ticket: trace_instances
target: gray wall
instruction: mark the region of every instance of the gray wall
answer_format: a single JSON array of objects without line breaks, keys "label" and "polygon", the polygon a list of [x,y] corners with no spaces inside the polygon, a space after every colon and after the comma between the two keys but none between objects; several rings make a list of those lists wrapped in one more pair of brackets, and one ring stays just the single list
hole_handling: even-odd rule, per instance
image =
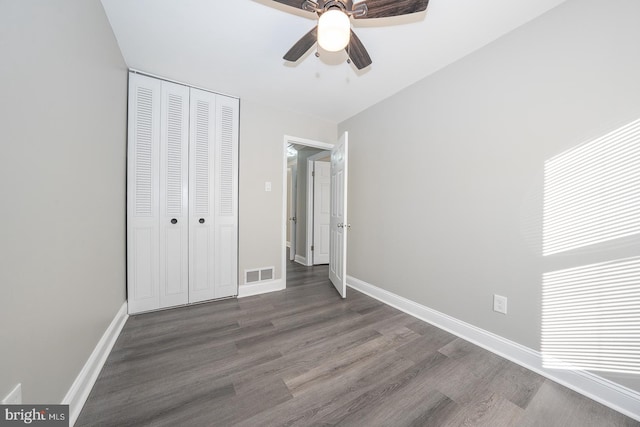
[{"label": "gray wall", "polygon": [[[285,135],[326,142],[334,142],[336,138],[336,124],[295,112],[276,108],[246,99],[241,99],[240,140],[239,217],[239,257],[240,285],[244,284],[244,270],[271,266],[275,267],[275,279],[281,278],[283,234],[282,228],[283,212],[283,164],[284,160],[283,145]],[[265,181],[272,182],[272,192],[265,192]]]},{"label": "gray wall", "polygon": [[3,155],[0,170],[1,227],[0,232],[0,343],[0,398],[5,396],[18,382],[22,382],[24,402],[53,403],[60,402],[125,299],[125,202],[127,73],[126,68],[100,2],[96,0],[0,1],[0,80],[1,84],[0,121]]},{"label": "gray wall", "polygon": [[[640,254],[640,238],[627,245],[602,245],[548,257],[541,256],[541,224],[543,193],[543,167],[546,159],[640,117],[640,24],[640,2],[633,0],[571,0],[467,57],[340,124],[338,130],[350,133],[349,222],[348,274],[529,347],[539,350],[541,329],[541,277],[544,272]],[[509,297],[509,314],[505,316],[491,311],[494,292]],[[617,381],[640,390],[637,376],[616,376]]]}]

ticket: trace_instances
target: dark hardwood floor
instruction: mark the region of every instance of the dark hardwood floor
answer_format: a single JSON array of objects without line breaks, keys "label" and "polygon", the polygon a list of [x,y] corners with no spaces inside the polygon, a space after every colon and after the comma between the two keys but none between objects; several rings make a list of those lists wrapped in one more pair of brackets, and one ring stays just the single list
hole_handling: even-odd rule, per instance
[{"label": "dark hardwood floor", "polygon": [[134,316],[129,318],[75,426],[300,426],[323,425],[366,426],[514,426],[567,427],[640,426],[637,422],[538,375],[437,328],[427,324],[351,289],[346,300],[342,300],[328,280],[327,266],[306,267],[289,263],[286,291],[239,299],[232,299]]}]

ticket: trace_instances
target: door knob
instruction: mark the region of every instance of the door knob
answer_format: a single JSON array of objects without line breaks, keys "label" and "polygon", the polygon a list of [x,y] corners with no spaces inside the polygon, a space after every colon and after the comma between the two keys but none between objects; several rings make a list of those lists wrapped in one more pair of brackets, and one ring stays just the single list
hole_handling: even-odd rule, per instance
[{"label": "door knob", "polygon": [[200,218],[199,221],[200,225],[201,224],[205,223],[205,219],[204,218]]},{"label": "door knob", "polygon": [[346,224],[346,228],[349,229],[351,228],[351,224]]},{"label": "door knob", "polygon": [[176,224],[178,222],[176,218],[172,218],[170,222],[172,223],[170,224]]},{"label": "door knob", "polygon": [[338,223],[337,226],[339,228],[343,228],[343,224],[342,223]]}]

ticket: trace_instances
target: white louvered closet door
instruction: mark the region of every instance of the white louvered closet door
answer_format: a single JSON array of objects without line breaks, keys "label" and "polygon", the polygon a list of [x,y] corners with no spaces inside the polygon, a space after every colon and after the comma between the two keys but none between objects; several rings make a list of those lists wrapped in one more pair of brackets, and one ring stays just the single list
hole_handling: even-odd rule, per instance
[{"label": "white louvered closet door", "polygon": [[142,76],[131,74],[129,81],[129,105],[128,144],[127,223],[128,299],[129,313],[158,309],[160,305],[158,282],[159,267],[158,263],[159,243],[159,157],[161,81]]},{"label": "white louvered closet door", "polygon": [[129,101],[127,214],[128,301],[130,314],[237,295],[238,173],[238,144],[239,100],[130,72]]},{"label": "white louvered closet door", "polygon": [[215,299],[215,228],[213,211],[214,207],[215,171],[216,95],[212,93],[191,88],[189,167],[189,303]]},{"label": "white louvered closet door", "polygon": [[164,308],[188,303],[189,259],[188,246],[189,234],[188,219],[188,167],[189,159],[188,155],[189,115],[189,87],[162,81],[160,156],[160,202],[159,281],[160,307]]},{"label": "white louvered closet door", "polygon": [[239,100],[218,95],[216,105],[216,146],[215,169],[216,173],[214,210],[215,216],[214,224],[215,228],[215,298],[219,298],[237,295],[238,221],[238,139],[239,117]]}]

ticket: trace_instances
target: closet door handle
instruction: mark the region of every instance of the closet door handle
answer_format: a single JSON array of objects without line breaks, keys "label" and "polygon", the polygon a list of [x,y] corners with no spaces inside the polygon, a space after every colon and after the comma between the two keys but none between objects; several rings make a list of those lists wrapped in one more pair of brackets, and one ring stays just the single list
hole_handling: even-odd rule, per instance
[{"label": "closet door handle", "polygon": [[172,223],[170,224],[176,224],[178,222],[176,218],[172,218],[170,222]]},{"label": "closet door handle", "polygon": [[199,221],[200,225],[201,224],[205,223],[205,219],[204,218],[200,218]]}]

